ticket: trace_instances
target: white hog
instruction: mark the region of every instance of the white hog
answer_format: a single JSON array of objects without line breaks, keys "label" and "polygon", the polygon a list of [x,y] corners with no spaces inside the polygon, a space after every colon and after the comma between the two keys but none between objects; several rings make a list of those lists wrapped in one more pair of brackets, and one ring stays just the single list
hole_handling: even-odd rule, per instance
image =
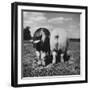
[{"label": "white hog", "polygon": [[[56,28],[58,29],[54,29],[51,33],[50,40],[50,48],[53,58],[52,62],[53,64],[56,63],[56,56],[59,55],[60,55],[60,58],[62,62],[64,61],[63,58],[66,54],[67,53],[68,39],[67,33],[64,29]],[[64,59],[65,59],[65,58],[64,57]]]}]

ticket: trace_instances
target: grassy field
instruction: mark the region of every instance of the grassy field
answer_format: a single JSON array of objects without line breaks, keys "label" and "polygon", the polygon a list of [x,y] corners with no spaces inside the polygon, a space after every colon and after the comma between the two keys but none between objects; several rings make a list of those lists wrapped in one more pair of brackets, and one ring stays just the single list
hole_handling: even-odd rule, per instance
[{"label": "grassy field", "polygon": [[71,57],[70,60],[69,60],[66,62],[60,62],[56,64],[52,65],[51,64],[46,67],[38,66],[37,61],[37,59],[35,53],[35,49],[34,49],[32,44],[28,41],[24,42],[23,56],[22,61],[22,76],[25,77],[32,77],[47,76],[52,76],[59,75],[57,76],[64,75],[79,75],[80,73],[80,41],[78,40],[70,40],[68,51],[69,51]]}]

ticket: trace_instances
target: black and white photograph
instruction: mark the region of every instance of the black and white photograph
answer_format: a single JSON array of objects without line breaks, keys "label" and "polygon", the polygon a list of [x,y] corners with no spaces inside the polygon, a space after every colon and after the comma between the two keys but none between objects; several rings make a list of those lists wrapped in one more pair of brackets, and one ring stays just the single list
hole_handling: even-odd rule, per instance
[{"label": "black and white photograph", "polygon": [[19,3],[15,3],[15,5],[13,5],[13,9],[14,8],[16,4],[16,7],[13,12],[16,11],[14,14],[19,17],[13,17],[13,24],[15,21],[15,29],[12,31],[17,30],[15,35],[15,40],[17,40],[16,45],[17,50],[15,54],[16,56],[17,61],[14,61],[15,59],[13,61],[16,65],[15,64],[14,71],[16,67],[16,70],[12,77],[15,78],[17,84],[26,85],[34,85],[35,83],[48,85],[48,83],[52,83],[51,84],[56,82],[57,84],[67,82],[65,83],[82,82],[87,81],[86,78],[87,69],[86,68],[87,61],[86,54],[86,44],[87,46],[86,37],[86,30],[87,32],[86,23],[86,7],[75,7],[71,6],[71,7],[66,6],[66,8],[62,5],[63,6],[57,5],[57,8],[53,5],[47,5],[41,4],[41,6],[38,4],[25,4],[25,7],[23,2],[22,4]]},{"label": "black and white photograph", "polygon": [[23,16],[23,31],[22,29],[23,35],[23,41],[22,46],[23,50],[22,61],[22,77],[34,77],[47,76],[72,75],[80,75],[80,14],[76,13],[69,13],[57,12],[59,13],[51,12],[40,12],[28,11],[24,11],[22,12]]}]

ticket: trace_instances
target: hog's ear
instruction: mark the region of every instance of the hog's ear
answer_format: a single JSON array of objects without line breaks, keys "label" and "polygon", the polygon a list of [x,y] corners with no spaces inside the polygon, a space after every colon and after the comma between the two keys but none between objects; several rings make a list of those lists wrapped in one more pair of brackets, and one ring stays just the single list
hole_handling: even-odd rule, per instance
[{"label": "hog's ear", "polygon": [[41,40],[37,40],[33,41],[33,43],[39,43],[40,41]]}]

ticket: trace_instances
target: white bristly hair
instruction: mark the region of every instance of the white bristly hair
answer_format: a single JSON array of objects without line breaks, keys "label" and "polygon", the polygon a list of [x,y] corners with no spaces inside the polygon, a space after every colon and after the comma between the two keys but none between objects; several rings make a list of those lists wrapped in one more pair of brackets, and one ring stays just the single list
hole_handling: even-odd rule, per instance
[{"label": "white bristly hair", "polygon": [[[64,52],[66,48],[67,44],[68,36],[67,38],[67,33],[64,29],[56,28],[58,29],[54,29],[51,33],[50,40],[50,47],[53,57],[53,61],[51,62],[55,63],[56,59],[55,61],[55,56],[56,54],[54,53],[57,53],[53,50],[62,50]],[[58,44],[58,46],[56,48],[56,44]],[[55,37],[58,36],[58,38]]]}]

